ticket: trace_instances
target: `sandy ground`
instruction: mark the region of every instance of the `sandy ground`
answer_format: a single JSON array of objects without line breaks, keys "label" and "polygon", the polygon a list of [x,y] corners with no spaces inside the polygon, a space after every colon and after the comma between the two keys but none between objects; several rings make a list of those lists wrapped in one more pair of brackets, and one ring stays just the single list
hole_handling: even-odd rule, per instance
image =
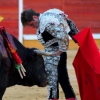
[{"label": "sandy ground", "polygon": [[[36,86],[30,87],[28,87],[20,86],[17,85],[12,87],[7,88],[7,89],[3,97],[3,100],[48,100],[46,99],[47,93],[47,89],[46,87],[42,88]],[[77,50],[76,51],[74,50],[68,50],[68,59],[67,64],[68,62],[67,66],[68,64],[68,71],[70,79],[72,85],[76,95],[78,99],[79,100],[80,100],[79,92],[78,88],[77,81],[73,66],[72,67],[72,63],[76,54]],[[63,92],[60,86],[60,96],[59,100],[65,100]]]}]

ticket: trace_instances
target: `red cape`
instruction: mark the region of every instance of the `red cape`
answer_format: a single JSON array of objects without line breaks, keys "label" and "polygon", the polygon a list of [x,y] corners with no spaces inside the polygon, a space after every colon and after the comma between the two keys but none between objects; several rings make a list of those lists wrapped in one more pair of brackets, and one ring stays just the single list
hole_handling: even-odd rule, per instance
[{"label": "red cape", "polygon": [[100,100],[100,53],[96,44],[94,40],[92,35],[91,30],[90,28],[87,28],[77,34],[73,37],[78,43],[79,47],[79,49],[73,62],[73,64],[75,71],[78,83],[79,89],[81,100]]}]

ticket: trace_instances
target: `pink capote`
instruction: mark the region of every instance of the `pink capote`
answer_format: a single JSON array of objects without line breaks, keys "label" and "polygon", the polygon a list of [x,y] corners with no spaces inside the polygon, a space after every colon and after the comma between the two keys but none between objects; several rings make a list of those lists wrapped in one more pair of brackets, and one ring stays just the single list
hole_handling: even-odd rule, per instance
[{"label": "pink capote", "polygon": [[77,34],[73,37],[78,43],[79,47],[78,51],[73,62],[73,64],[75,71],[78,83],[79,89],[81,100],[100,100],[100,53],[98,48],[94,40],[92,35],[91,30],[90,28],[87,28]]}]

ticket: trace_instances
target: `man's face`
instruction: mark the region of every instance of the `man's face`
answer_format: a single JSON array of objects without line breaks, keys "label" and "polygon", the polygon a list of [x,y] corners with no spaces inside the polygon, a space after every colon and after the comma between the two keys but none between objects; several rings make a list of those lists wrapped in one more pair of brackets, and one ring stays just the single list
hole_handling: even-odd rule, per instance
[{"label": "man's face", "polygon": [[39,22],[39,20],[38,16],[33,16],[33,20],[29,22],[28,21],[26,25],[28,26],[31,26],[33,28],[38,28]]}]

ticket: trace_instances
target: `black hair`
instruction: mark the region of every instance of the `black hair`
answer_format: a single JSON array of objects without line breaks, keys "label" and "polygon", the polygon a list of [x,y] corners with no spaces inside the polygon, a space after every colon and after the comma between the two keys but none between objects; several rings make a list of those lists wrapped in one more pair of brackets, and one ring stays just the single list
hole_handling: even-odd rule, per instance
[{"label": "black hair", "polygon": [[34,14],[35,16],[39,16],[40,14],[36,12],[32,9],[26,9],[28,10],[24,10],[21,14],[21,21],[23,26],[25,26],[27,23],[28,22],[32,21],[33,19]]}]

